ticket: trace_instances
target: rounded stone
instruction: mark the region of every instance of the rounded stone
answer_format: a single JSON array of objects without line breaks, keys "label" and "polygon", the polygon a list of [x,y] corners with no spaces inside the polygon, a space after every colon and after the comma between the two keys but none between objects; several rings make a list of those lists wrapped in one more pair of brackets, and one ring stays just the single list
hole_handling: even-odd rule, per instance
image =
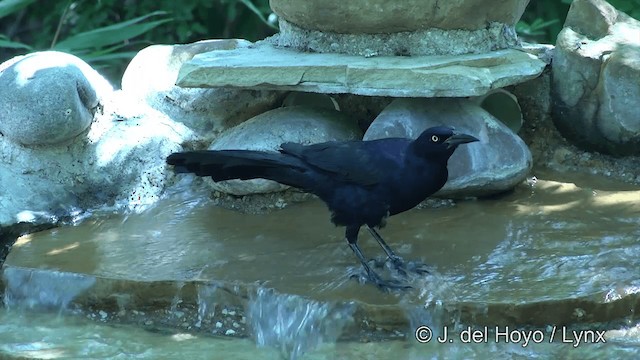
[{"label": "rounded stone", "polygon": [[580,0],[573,3],[567,17],[565,26],[558,36],[552,68],[553,119],[556,127],[563,136],[583,149],[619,156],[640,154],[640,52],[640,22],[620,12],[603,0]]},{"label": "rounded stone", "polygon": [[175,85],[182,65],[199,54],[215,51],[219,53],[248,47],[253,43],[239,39],[212,39],[189,44],[177,45],[152,45],[140,51],[131,61],[124,73],[122,80],[122,91],[126,94],[126,98],[133,103],[146,102],[150,107],[167,115],[174,120],[184,124],[207,140],[224,130],[274,107],[282,93],[274,91],[257,91],[238,88],[184,88]]},{"label": "rounded stone", "polygon": [[513,25],[519,20],[530,0],[493,0],[489,6],[486,0],[454,0],[450,1],[426,0],[407,0],[399,1],[377,0],[354,0],[350,1],[330,0],[270,0],[270,6],[277,15],[287,21],[306,29],[340,33],[389,33],[420,30],[434,28],[449,30],[463,29],[468,30],[481,29],[494,22]]},{"label": "rounded stone", "polygon": [[[210,146],[208,150],[217,150],[238,149],[268,151],[277,151],[282,143],[289,142],[308,144],[329,141],[339,141],[360,139],[362,134],[355,121],[350,120],[347,115],[332,109],[304,106],[291,106],[276,109],[266,112],[222,133]],[[276,192],[289,188],[270,180],[255,179],[253,180],[230,180],[211,184],[214,190],[229,194],[241,195]]]},{"label": "rounded stone", "polygon": [[442,125],[450,126],[461,132],[477,137],[481,141],[459,147],[449,161],[449,179],[443,188],[435,196],[459,198],[470,196],[486,196],[501,193],[512,189],[526,178],[532,166],[532,156],[525,142],[504,124],[474,102],[466,99],[457,99],[435,98],[431,99],[419,98],[407,99],[395,99],[388,107],[383,110],[366,131],[364,139],[369,140],[391,137],[417,138],[426,128]]},{"label": "rounded stone", "polygon": [[236,49],[251,46],[251,42],[239,39],[211,39],[188,44],[168,45],[152,45],[139,51],[126,68],[122,78],[122,90],[132,95],[148,97],[159,92],[171,90],[175,85],[180,68],[184,62],[190,60],[196,55],[204,52]]},{"label": "rounded stone", "polygon": [[108,82],[87,64],[75,56],[59,52],[47,51],[30,54],[15,60],[0,73],[0,132],[9,139],[23,145],[43,145],[60,143],[73,138],[86,130],[90,125],[101,96],[112,89]]}]

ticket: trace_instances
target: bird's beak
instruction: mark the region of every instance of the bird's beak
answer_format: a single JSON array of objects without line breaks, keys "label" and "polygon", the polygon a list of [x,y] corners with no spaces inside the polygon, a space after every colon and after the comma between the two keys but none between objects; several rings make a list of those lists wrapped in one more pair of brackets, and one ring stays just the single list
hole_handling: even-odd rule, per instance
[{"label": "bird's beak", "polygon": [[446,140],[443,142],[447,144],[449,148],[455,146],[466,143],[475,142],[480,140],[475,137],[470,135],[460,133],[456,133],[450,137]]}]

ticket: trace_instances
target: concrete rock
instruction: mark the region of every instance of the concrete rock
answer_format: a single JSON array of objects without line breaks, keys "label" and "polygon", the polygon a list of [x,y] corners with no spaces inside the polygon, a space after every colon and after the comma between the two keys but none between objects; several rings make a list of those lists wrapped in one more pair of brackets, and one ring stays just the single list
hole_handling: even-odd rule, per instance
[{"label": "concrete rock", "polygon": [[249,47],[251,42],[239,39],[216,39],[181,45],[152,45],[142,50],[134,57],[124,73],[122,81],[122,89],[128,96],[129,101],[143,101],[153,108],[188,126],[205,139],[210,139],[221,131],[237,124],[274,107],[274,105],[281,97],[280,92],[233,89],[187,89],[174,86],[179,70],[183,63],[200,53],[216,50],[223,51]]},{"label": "concrete rock", "polygon": [[348,54],[368,57],[379,56],[414,56],[437,55],[458,55],[472,53],[485,53],[500,49],[514,48],[519,45],[516,32],[513,26],[497,23],[490,23],[485,27],[473,30],[447,30],[436,28],[419,30],[408,32],[382,33],[339,33],[305,29],[283,19],[279,19],[279,32],[266,40],[275,46],[294,49],[305,52],[334,53]]},{"label": "concrete rock", "polygon": [[55,144],[67,141],[87,130],[93,120],[95,111],[102,98],[109,95],[113,90],[109,83],[86,63],[73,55],[52,51],[45,51],[27,55],[16,60],[9,60],[10,66],[0,66],[3,70],[0,74],[0,131],[6,138],[26,146]]},{"label": "concrete rock", "polygon": [[[331,109],[300,106],[292,106],[272,110],[257,116],[221,134],[210,146],[210,150],[239,149],[276,151],[283,142],[295,142],[307,144],[331,141],[360,139],[362,134],[356,123],[341,113]],[[232,180],[216,183],[211,183],[214,190],[235,195],[242,195],[273,192],[283,190],[289,187],[267,180],[257,179],[248,181]]]},{"label": "concrete rock", "polygon": [[450,197],[481,196],[503,192],[511,189],[526,178],[532,166],[531,154],[525,143],[505,125],[471,101],[462,99],[397,99],[384,110],[371,125],[365,134],[364,139],[369,140],[388,137],[402,137],[415,138],[428,127],[443,125],[451,126],[460,131],[477,137],[481,141],[459,147],[449,161],[449,180],[436,196]]},{"label": "concrete rock", "polygon": [[554,121],[561,134],[586,150],[594,150],[616,155],[640,154],[640,23],[614,8],[603,0],[575,0],[572,5],[564,27],[558,38],[555,57],[552,68],[553,80],[552,84]]},{"label": "concrete rock", "polygon": [[288,90],[327,93],[346,93],[373,96],[416,97],[455,97],[480,96],[493,89],[519,83],[537,77],[547,65],[535,56],[522,51],[511,49],[488,53],[457,56],[376,57],[366,58],[353,55],[322,53],[303,53],[291,50],[275,48],[268,44],[264,43],[258,46],[226,51],[214,51],[197,55],[181,67],[177,85],[185,87],[242,87],[254,89]]},{"label": "concrete rock", "polygon": [[157,92],[170,90],[174,87],[177,74],[182,64],[198,54],[215,50],[231,50],[250,46],[251,42],[240,39],[216,39],[196,42],[191,44],[177,45],[153,45],[145,48],[138,52],[128,65],[123,75],[122,82],[122,90],[128,94],[141,97],[149,96]]},{"label": "concrete rock", "polygon": [[98,115],[86,136],[65,144],[28,148],[20,146],[4,137],[0,137],[0,214],[0,226],[7,226],[19,223],[48,224],[82,215],[87,210],[110,208],[115,209],[136,209],[155,202],[165,187],[166,173],[165,157],[171,153],[180,150],[180,143],[192,138],[192,132],[181,124],[175,123],[161,114],[145,106],[127,109],[121,108],[125,102],[118,100],[119,93],[115,93],[106,101],[104,115]]},{"label": "concrete rock", "polygon": [[530,0],[492,0],[490,7],[485,0],[453,0],[449,1],[427,0],[409,0],[399,1],[377,0],[353,0],[349,1],[331,0],[270,0],[270,5],[274,12],[287,21],[307,29],[341,33],[389,33],[433,28],[446,29],[480,29],[486,27],[488,23],[496,22],[514,25],[520,18]]}]

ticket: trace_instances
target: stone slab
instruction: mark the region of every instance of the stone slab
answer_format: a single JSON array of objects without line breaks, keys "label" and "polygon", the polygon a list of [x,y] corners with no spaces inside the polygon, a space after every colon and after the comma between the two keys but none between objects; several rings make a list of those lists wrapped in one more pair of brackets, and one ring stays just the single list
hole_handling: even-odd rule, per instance
[{"label": "stone slab", "polygon": [[183,87],[236,87],[256,89],[285,90],[325,93],[346,93],[371,96],[418,97],[462,97],[483,95],[490,90],[520,83],[534,78],[541,74],[546,64],[535,56],[523,51],[512,49],[501,50],[488,53],[453,56],[376,56],[368,57],[331,53],[306,53],[274,47],[264,42],[252,47],[232,50],[215,51],[199,54],[181,67],[176,85]]}]

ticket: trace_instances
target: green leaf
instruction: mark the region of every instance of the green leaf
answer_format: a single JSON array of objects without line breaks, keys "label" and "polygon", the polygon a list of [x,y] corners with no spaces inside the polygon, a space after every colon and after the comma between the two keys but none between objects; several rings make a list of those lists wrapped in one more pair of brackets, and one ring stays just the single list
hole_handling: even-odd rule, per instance
[{"label": "green leaf", "polygon": [[0,18],[1,18],[14,13],[34,2],[36,0],[0,0]]},{"label": "green leaf", "polygon": [[157,11],[146,15],[119,23],[77,34],[69,37],[54,45],[53,49],[73,52],[83,49],[99,48],[116,44],[130,39],[147,32],[156,27],[167,22],[172,21],[172,19],[165,19],[146,22],[142,22],[150,17],[163,15],[167,12]]},{"label": "green leaf", "polygon": [[6,40],[6,37],[0,37],[0,48],[26,49],[30,51],[33,49],[30,46],[22,43]]},{"label": "green leaf", "polygon": [[238,0],[244,5],[255,14],[256,14],[261,21],[268,26],[272,28],[277,30],[278,28],[272,24],[268,22],[268,21],[264,15],[251,1],[252,0]]},{"label": "green leaf", "polygon": [[81,56],[83,59],[94,58],[105,55],[106,54],[117,53],[117,51],[133,43],[126,43],[122,42],[111,46],[97,49],[87,49],[75,52],[75,54]]},{"label": "green leaf", "polygon": [[540,18],[536,19],[530,26],[534,31],[538,30],[541,30],[555,24],[559,22],[559,19],[554,19],[546,21]]},{"label": "green leaf", "polygon": [[118,52],[114,53],[96,54],[92,54],[82,55],[82,59],[88,62],[92,63],[107,62],[113,60],[125,59],[128,60],[132,59],[138,52],[136,51],[131,51],[127,52]]}]

